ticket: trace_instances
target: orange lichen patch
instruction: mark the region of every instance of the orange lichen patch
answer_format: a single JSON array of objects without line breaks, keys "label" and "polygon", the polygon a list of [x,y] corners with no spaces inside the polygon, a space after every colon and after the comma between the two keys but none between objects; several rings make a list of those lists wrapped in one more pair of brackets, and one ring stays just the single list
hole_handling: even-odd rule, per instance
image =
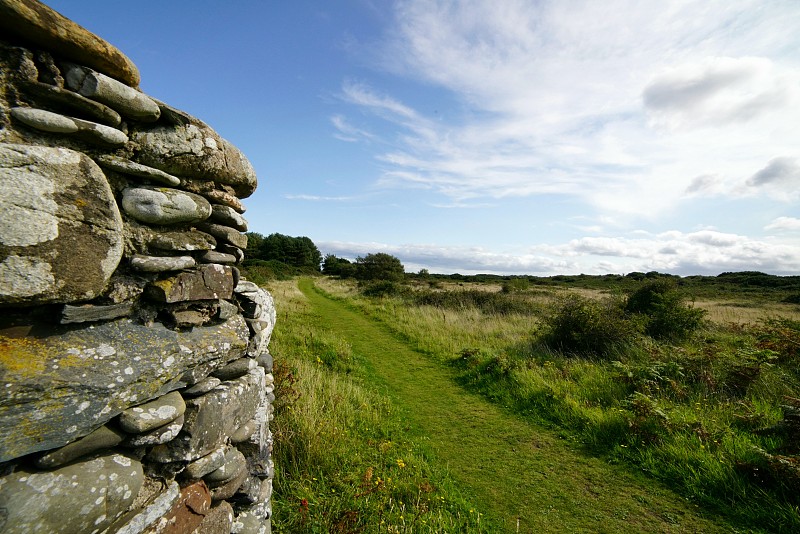
[{"label": "orange lichen patch", "polygon": [[48,365],[51,370],[84,367],[88,368],[93,366],[95,362],[89,357],[74,349],[59,344],[47,343],[34,338],[11,338],[0,335],[0,379],[9,382],[28,379],[40,376],[48,370]]},{"label": "orange lichen patch", "polygon": [[50,348],[36,339],[26,338],[9,338],[4,336],[0,336],[0,374],[5,378],[9,373],[15,375],[35,375],[40,373],[45,369],[46,359],[41,355],[49,353]]}]

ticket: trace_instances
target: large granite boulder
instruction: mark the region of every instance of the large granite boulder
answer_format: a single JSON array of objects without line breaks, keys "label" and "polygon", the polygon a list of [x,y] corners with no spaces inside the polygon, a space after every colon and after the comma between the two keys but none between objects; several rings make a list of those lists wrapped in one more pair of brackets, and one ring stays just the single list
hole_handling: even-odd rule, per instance
[{"label": "large granite boulder", "polygon": [[97,164],[82,153],[62,148],[8,144],[0,144],[0,304],[29,305],[78,301],[94,298],[102,292],[120,261],[123,250],[122,219],[108,182]]},{"label": "large granite boulder", "polygon": [[157,323],[150,327],[125,319],[98,324],[89,329],[69,326],[54,327],[37,338],[0,338],[4,347],[0,352],[0,437],[0,462],[35,452],[62,446],[87,434],[128,408],[197,382],[219,367],[244,355],[249,339],[249,330],[243,318],[238,315],[220,324],[194,328],[190,331],[175,332]]},{"label": "large granite boulder", "polygon": [[238,148],[219,136],[215,131],[198,119],[188,124],[168,125],[160,125],[147,129],[132,132],[131,139],[139,145],[139,150],[136,156],[138,162],[180,176],[213,181],[231,185],[239,198],[247,197],[253,193],[257,184],[256,174],[251,164]]}]

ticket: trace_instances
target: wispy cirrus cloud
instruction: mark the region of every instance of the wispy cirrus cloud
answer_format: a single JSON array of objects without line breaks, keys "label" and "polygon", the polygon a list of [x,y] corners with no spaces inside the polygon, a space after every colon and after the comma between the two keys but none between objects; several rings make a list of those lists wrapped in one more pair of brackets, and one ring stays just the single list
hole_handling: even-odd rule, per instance
[{"label": "wispy cirrus cloud", "polygon": [[383,45],[381,68],[447,90],[464,111],[446,121],[437,121],[414,108],[391,90],[349,81],[342,86],[343,99],[395,129],[391,146],[375,153],[385,170],[380,186],[424,188],[457,202],[554,194],[569,195],[607,213],[623,212],[650,216],[675,207],[688,196],[741,193],[749,168],[759,168],[777,153],[796,154],[800,133],[794,125],[800,121],[800,73],[789,43],[800,46],[797,29],[798,11],[785,4],[764,5],[754,0],[722,1],[690,5],[683,2],[644,3],[635,1],[567,2],[410,0],[396,4],[395,24]]}]

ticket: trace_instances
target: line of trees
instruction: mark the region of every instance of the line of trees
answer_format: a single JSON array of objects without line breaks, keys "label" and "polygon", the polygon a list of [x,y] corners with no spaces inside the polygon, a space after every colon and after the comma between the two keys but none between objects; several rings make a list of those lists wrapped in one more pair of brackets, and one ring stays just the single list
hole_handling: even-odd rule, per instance
[{"label": "line of trees", "polygon": [[384,281],[399,282],[405,278],[405,267],[397,257],[384,253],[367,254],[352,261],[329,254],[323,258],[319,250],[310,238],[304,236],[296,237],[275,233],[266,236],[256,232],[247,232],[248,242],[244,267],[250,278],[256,277],[263,280],[271,278],[283,278],[298,274],[312,274],[321,272],[327,275],[356,279],[360,281]]},{"label": "line of trees", "polygon": [[384,253],[373,253],[357,258],[354,263],[344,258],[339,258],[332,254],[326,255],[321,266],[323,274],[345,278],[354,278],[361,281],[375,281],[379,280],[397,282],[402,280],[405,276],[405,268],[399,259],[392,255]]},{"label": "line of trees", "polygon": [[249,261],[279,262],[288,266],[304,271],[319,272],[322,259],[320,251],[310,238],[304,236],[298,237],[293,237],[277,233],[266,236],[256,232],[247,232],[248,244],[246,254]]}]

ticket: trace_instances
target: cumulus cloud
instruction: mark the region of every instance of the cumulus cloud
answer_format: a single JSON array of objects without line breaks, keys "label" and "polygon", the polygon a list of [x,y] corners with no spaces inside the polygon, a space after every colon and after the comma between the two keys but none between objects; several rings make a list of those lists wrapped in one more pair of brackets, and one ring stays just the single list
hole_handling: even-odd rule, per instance
[{"label": "cumulus cloud", "polygon": [[782,216],[775,219],[769,224],[764,227],[765,230],[770,231],[777,231],[796,232],[800,231],[800,219],[791,217]]}]

